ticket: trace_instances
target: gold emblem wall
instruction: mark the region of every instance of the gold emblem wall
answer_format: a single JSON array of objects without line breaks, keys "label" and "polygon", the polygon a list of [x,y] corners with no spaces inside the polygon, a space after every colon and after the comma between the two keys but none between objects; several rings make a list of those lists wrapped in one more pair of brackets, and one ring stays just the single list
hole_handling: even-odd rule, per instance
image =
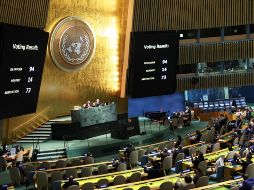
[{"label": "gold emblem wall", "polygon": [[[128,6],[128,0],[50,0],[52,1],[44,0],[35,1],[25,0],[4,0],[0,2],[0,10],[8,8],[9,12],[6,11],[1,13],[0,21],[13,24],[43,28],[50,33],[54,25],[61,19],[68,16],[77,16],[82,18],[88,22],[93,27],[96,38],[96,48],[95,53],[89,65],[84,69],[80,71],[72,73],[67,73],[59,69],[52,61],[48,51],[47,52],[36,114],[31,114],[8,119],[4,121],[4,133],[10,140],[14,136],[13,131],[16,127],[20,128],[28,123],[33,121],[37,114],[42,112],[50,119],[63,115],[69,114],[74,105],[81,105],[88,100],[95,101],[97,97],[103,102],[114,101],[117,105],[119,114],[127,112],[127,100],[119,97],[121,73],[126,26]],[[26,14],[22,10],[26,10]]]}]

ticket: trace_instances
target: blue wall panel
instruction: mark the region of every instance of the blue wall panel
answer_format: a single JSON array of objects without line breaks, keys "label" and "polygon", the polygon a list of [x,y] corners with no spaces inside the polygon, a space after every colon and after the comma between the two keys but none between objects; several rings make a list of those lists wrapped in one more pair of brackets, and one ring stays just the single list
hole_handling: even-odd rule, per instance
[{"label": "blue wall panel", "polygon": [[133,99],[129,98],[128,101],[128,115],[129,117],[140,116],[144,115],[144,112],[153,111],[160,111],[160,110],[168,112],[171,114],[176,111],[183,111],[185,110],[184,101],[184,93],[176,93],[169,95],[157,96],[142,98],[137,98]]}]

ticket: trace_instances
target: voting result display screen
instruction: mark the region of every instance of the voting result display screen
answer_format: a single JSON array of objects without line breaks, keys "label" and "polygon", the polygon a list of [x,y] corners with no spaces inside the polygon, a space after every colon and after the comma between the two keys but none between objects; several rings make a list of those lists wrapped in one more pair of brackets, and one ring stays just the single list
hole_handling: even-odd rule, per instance
[{"label": "voting result display screen", "polygon": [[48,37],[48,33],[40,29],[4,24],[0,24],[0,95],[0,119],[32,113],[36,112],[37,104],[41,81],[47,46]]},{"label": "voting result display screen", "polygon": [[162,32],[136,32],[132,33],[132,36],[130,52],[130,61],[128,75],[128,92],[131,97],[135,98],[151,96],[164,95],[174,93],[176,88],[176,72],[178,57],[178,52],[179,42],[177,32],[167,31]]}]

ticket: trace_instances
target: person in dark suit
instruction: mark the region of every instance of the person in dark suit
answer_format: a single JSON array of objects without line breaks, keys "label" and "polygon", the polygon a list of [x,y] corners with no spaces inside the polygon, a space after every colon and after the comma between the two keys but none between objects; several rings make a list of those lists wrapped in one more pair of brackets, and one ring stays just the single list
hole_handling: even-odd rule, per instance
[{"label": "person in dark suit", "polygon": [[145,167],[145,171],[148,175],[147,177],[148,179],[152,179],[160,177],[164,176],[163,175],[162,168],[161,168],[159,163],[155,161],[153,161],[151,162],[152,166],[152,167],[148,169],[149,168]]},{"label": "person in dark suit", "polygon": [[241,163],[240,163],[242,166],[242,171],[240,172],[245,173],[246,169],[248,166],[248,165],[253,163],[251,159],[252,159],[252,156],[249,154],[248,153],[246,160],[247,161],[241,160]]},{"label": "person in dark suit", "polygon": [[177,137],[176,145],[175,143],[175,148],[176,148],[180,147],[178,146],[181,145],[182,141],[182,138],[179,134]]},{"label": "person in dark suit", "polygon": [[68,181],[64,183],[64,186],[63,184],[62,189],[64,190],[73,185],[75,185],[79,186],[79,184],[76,180],[75,182],[73,176],[70,176]]},{"label": "person in dark suit", "polygon": [[200,130],[196,130],[196,135],[195,136],[191,136],[190,139],[190,143],[192,144],[199,143],[201,139],[202,133],[201,134]]},{"label": "person in dark suit", "polygon": [[197,169],[199,163],[205,160],[202,152],[199,152],[198,156],[195,158],[193,159],[192,157],[193,167],[195,169]]},{"label": "person in dark suit", "polygon": [[237,108],[237,104],[235,100],[233,100],[231,106]]},{"label": "person in dark suit", "polygon": [[162,163],[165,157],[166,159],[166,157],[171,155],[171,154],[167,148],[166,148],[160,153],[159,157],[161,157],[161,161]]},{"label": "person in dark suit", "polygon": [[195,171],[195,177],[194,175],[193,180],[194,184],[196,184],[199,178],[203,176],[203,173],[201,169],[199,168],[198,167]]},{"label": "person in dark suit", "polygon": [[132,144],[128,144],[125,150],[124,155],[126,158],[129,158],[131,152],[135,150],[135,148]]}]

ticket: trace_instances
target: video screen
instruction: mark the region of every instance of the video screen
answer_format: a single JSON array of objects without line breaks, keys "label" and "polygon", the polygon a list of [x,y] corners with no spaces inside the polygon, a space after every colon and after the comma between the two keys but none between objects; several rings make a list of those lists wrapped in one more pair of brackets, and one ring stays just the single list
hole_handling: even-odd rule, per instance
[{"label": "video screen", "polygon": [[38,98],[40,87],[48,39],[48,33],[40,29],[4,24],[0,24],[0,82],[0,119],[32,113],[36,112]]},{"label": "video screen", "polygon": [[130,52],[130,61],[128,75],[128,92],[131,97],[134,98],[163,95],[174,93],[176,88],[176,73],[177,69],[178,53],[179,41],[177,33],[173,31],[164,31],[162,32],[136,32],[132,33],[131,47]]}]

